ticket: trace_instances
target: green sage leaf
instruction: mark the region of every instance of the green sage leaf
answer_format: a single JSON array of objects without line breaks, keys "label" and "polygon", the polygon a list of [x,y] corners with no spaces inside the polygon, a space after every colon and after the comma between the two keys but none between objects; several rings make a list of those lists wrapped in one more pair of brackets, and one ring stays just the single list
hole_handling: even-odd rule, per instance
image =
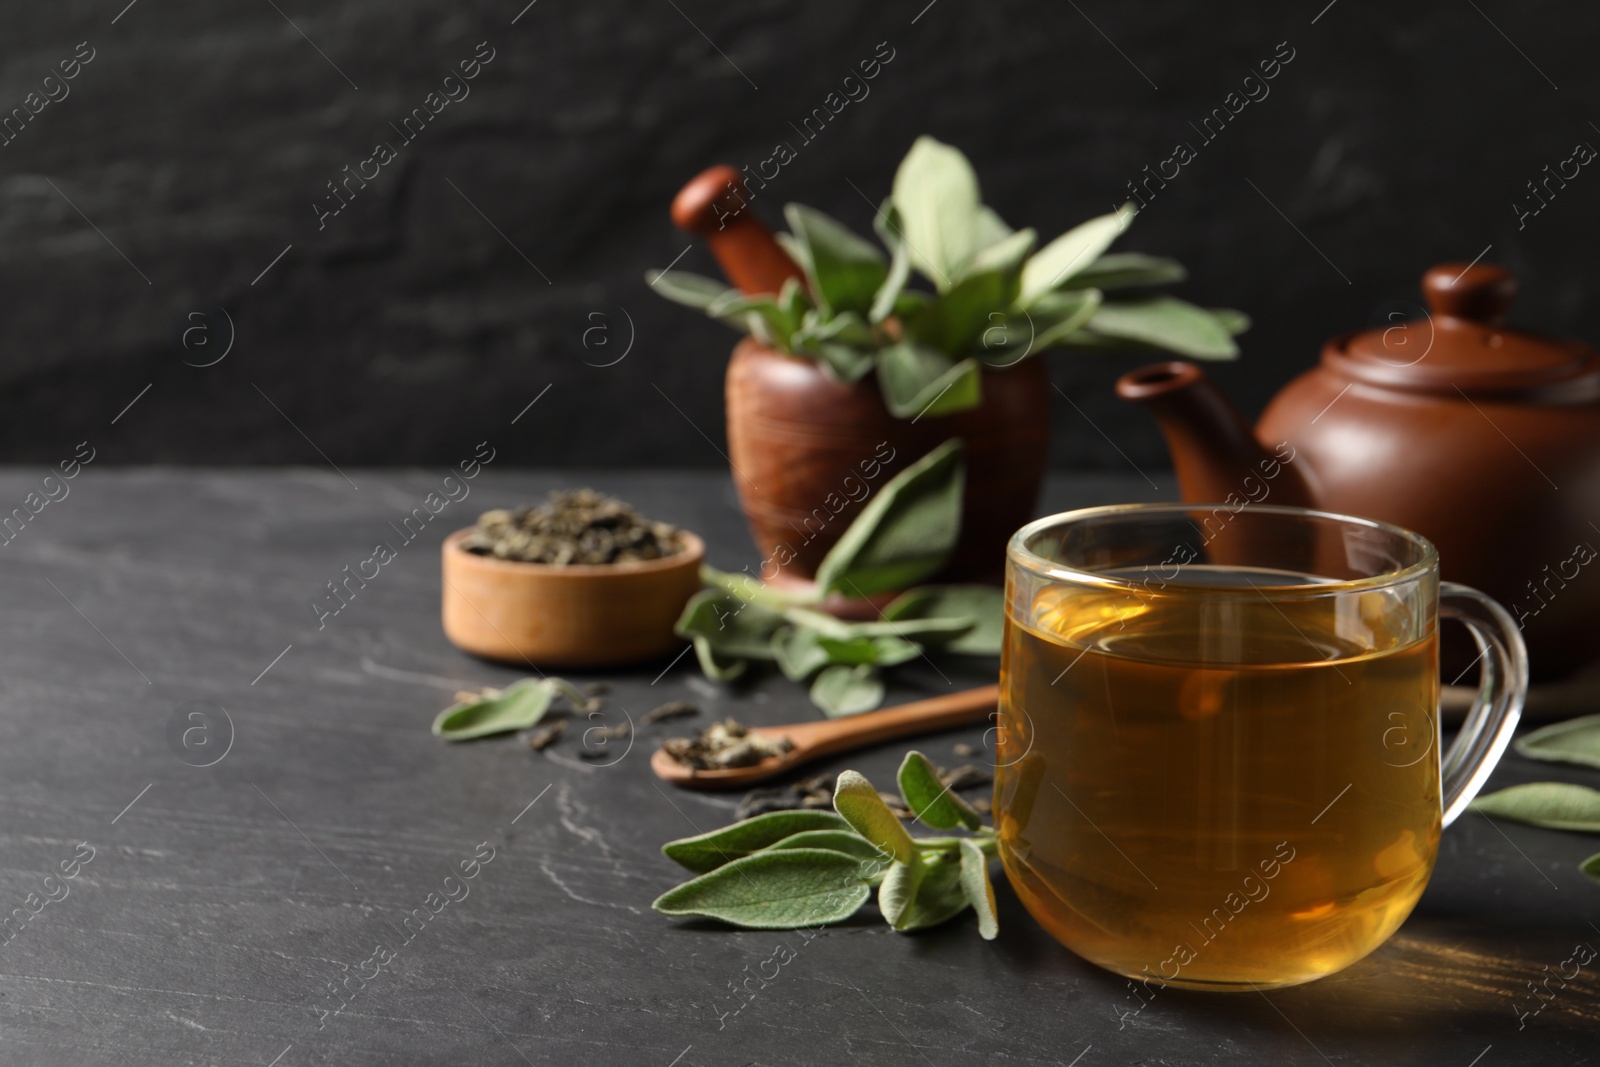
[{"label": "green sage leaf", "polygon": [[1037,332],[1033,340],[1034,350],[1043,350],[1056,345],[1083,328],[1093,317],[1104,301],[1100,289],[1090,288],[1068,292],[1052,292],[1039,299],[1030,308],[1028,314],[1034,317]]},{"label": "green sage leaf", "polygon": [[1117,238],[1128,228],[1137,212],[1131,204],[1126,204],[1116,212],[1089,220],[1059,236],[1031,257],[1023,267],[1018,302],[1025,308],[1046,293],[1062,285],[1078,273],[1088,269]]},{"label": "green sage leaf", "polygon": [[794,810],[767,813],[702,834],[669,842],[662,846],[663,855],[698,875],[714,869],[728,862],[766,849],[798,834],[824,831],[847,832],[850,824],[833,812],[813,810]]},{"label": "green sage leaf", "polygon": [[1600,852],[1589,857],[1580,864],[1580,870],[1594,880],[1600,883]]},{"label": "green sage leaf", "polygon": [[793,233],[807,249],[805,265],[811,290],[816,296],[819,306],[829,312],[853,311],[865,314],[873,305],[875,295],[888,273],[882,253],[874,246],[822,212],[797,204],[787,204],[783,210]]},{"label": "green sage leaf", "polygon": [[698,572],[702,582],[728,593],[744,601],[778,612],[783,612],[792,606],[812,602],[818,598],[813,594],[786,592],[768,585],[748,573],[733,573],[720,571],[703,563]]},{"label": "green sage leaf", "polygon": [[919,322],[911,340],[938,350],[952,359],[961,358],[982,342],[985,332],[1006,320],[1005,310],[1012,305],[1016,286],[1015,275],[994,269],[970,270],[940,296],[929,315]]},{"label": "green sage leaf", "polygon": [[920,647],[914,643],[894,635],[864,636],[842,640],[819,635],[818,644],[826,653],[831,663],[849,666],[863,665],[892,666],[918,657],[921,653]]},{"label": "green sage leaf", "polygon": [[774,658],[770,647],[772,635],[785,623],[782,615],[757,603],[745,600],[721,590],[703,590],[688,602],[675,627],[675,633],[686,638],[703,638],[722,656],[767,660]]},{"label": "green sage leaf", "polygon": [[877,360],[878,381],[886,406],[898,418],[918,419],[925,416],[936,416],[973,408],[981,402],[981,367],[975,360],[967,359],[958,362],[939,350],[916,342],[904,341],[884,347]]},{"label": "green sage leaf", "polygon": [[799,682],[808,679],[816,672],[829,664],[831,654],[820,644],[818,632],[807,627],[790,625],[779,630],[773,635],[771,647],[780,670],[790,681]]},{"label": "green sage leaf", "polygon": [[433,734],[454,742],[533,727],[542,719],[556,695],[557,689],[545,679],[524,679],[504,688],[497,697],[460,702],[439,713],[432,725]]},{"label": "green sage leaf", "polygon": [[978,250],[987,249],[999,243],[1012,235],[1014,231],[995,211],[986,205],[980,204],[976,212],[975,226]]},{"label": "green sage leaf", "polygon": [[814,306],[804,286],[798,278],[790,277],[784,281],[777,295],[777,303],[780,309],[796,327],[801,323],[806,312]]},{"label": "green sage leaf", "polygon": [[786,351],[790,349],[792,336],[798,326],[798,316],[792,316],[780,306],[773,294],[746,294],[736,290],[728,290],[725,294],[712,301],[705,310],[707,314],[737,329],[744,329],[763,342]]},{"label": "green sage leaf", "polygon": [[1087,323],[1088,329],[1099,335],[1130,341],[1201,359],[1224,359],[1238,356],[1238,348],[1227,329],[1207,311],[1181,300],[1165,296],[1154,296],[1133,300],[1108,302],[1101,305]]},{"label": "green sage leaf", "polygon": [[941,782],[933,765],[921,752],[913,750],[907,753],[899,769],[897,778],[900,792],[908,807],[921,823],[935,829],[952,829],[959,825],[971,830],[978,830],[982,825],[981,817],[962,799]]},{"label": "green sage leaf", "polygon": [[667,299],[696,309],[705,310],[717,300],[735,295],[739,292],[720,281],[689,272],[664,270],[647,272],[645,279],[649,285]]},{"label": "green sage leaf", "polygon": [[994,894],[988,871],[989,859],[975,842],[969,839],[963,839],[959,842],[960,856],[960,883],[964,898],[974,909],[978,918],[980,936],[987,940],[992,940],[997,936],[998,927]]},{"label": "green sage leaf", "polygon": [[891,203],[886,203],[874,220],[874,226],[887,247],[891,250],[891,260],[886,276],[875,295],[868,316],[870,323],[881,323],[896,311],[897,303],[904,290],[910,274],[910,262],[909,255],[901,235],[899,219]]},{"label": "green sage leaf", "polygon": [[949,856],[925,862],[921,879],[909,906],[902,911],[894,927],[899,932],[910,932],[938,925],[960,914],[969,906],[961,884],[961,864],[954,858]]},{"label": "green sage leaf", "polygon": [[1515,742],[1515,749],[1519,754],[1535,760],[1570,763],[1600,768],[1600,715],[1590,715],[1546,726],[1531,732]]},{"label": "green sage leaf", "polygon": [[963,450],[959,439],[952,439],[927,454],[882,486],[825,557],[817,571],[816,582],[821,592],[841,591],[850,596],[866,596],[889,589],[906,588],[944,567],[959,535],[964,482]]},{"label": "green sage leaf", "polygon": [[703,673],[712,680],[727,681],[738,677],[744,672],[747,660],[770,660],[774,658],[771,643],[773,635],[784,623],[783,616],[759,603],[747,600],[721,589],[708,589],[696,594],[686,605],[675,627],[675,632],[693,643]]},{"label": "green sage leaf", "polygon": [[725,682],[733,681],[743,675],[748,666],[747,660],[719,652],[714,644],[704,636],[697,635],[690,639],[699,665],[704,676],[714,681]]},{"label": "green sage leaf", "polygon": [[996,271],[1004,277],[1014,280],[1037,242],[1037,232],[1030,227],[1007,235],[995,242],[979,249],[966,268],[966,273]]},{"label": "green sage leaf", "polygon": [[897,169],[892,188],[892,201],[899,217],[901,232],[912,265],[942,290],[949,287],[960,270],[979,248],[979,189],[976,175],[966,157],[957,149],[925,136],[919,137]]},{"label": "green sage leaf", "polygon": [[1556,782],[1540,782],[1513,786],[1477,799],[1469,806],[1480,813],[1553,829],[1592,832],[1600,832],[1600,791],[1580,785]]},{"label": "green sage leaf", "polygon": [[919,854],[907,862],[895,861],[887,871],[878,889],[878,906],[886,922],[895,929],[901,929],[901,923],[911,909],[923,879],[926,867]]},{"label": "green sage leaf", "polygon": [[863,837],[877,846],[898,862],[908,863],[918,856],[913,840],[898,819],[888,808],[870,782],[856,771],[846,770],[839,775],[835,786],[834,805],[838,813]]},{"label": "green sage leaf", "polygon": [[680,885],[659,897],[651,907],[668,916],[709,918],[752,929],[791,929],[840,921],[855,913],[870,896],[870,888],[860,874],[860,862],[854,857],[831,850],[800,848],[755,853],[728,863]]},{"label": "green sage leaf", "polygon": [[873,710],[883,701],[885,686],[870,663],[855,666],[837,665],[827,667],[818,674],[809,691],[810,700],[831,718],[843,717]]},{"label": "green sage leaf", "polygon": [[1113,253],[1102,255],[1082,270],[1071,275],[1059,288],[1068,289],[1098,288],[1103,290],[1181,282],[1187,278],[1187,270],[1176,260],[1137,253]]},{"label": "green sage leaf", "polygon": [[827,342],[817,342],[804,346],[805,350],[817,358],[836,380],[848,384],[859,381],[874,369],[875,362],[871,354],[844,345]]},{"label": "green sage leaf", "polygon": [[804,606],[794,606],[785,611],[786,618],[801,627],[813,630],[820,636],[846,641],[867,637],[889,636],[902,637],[921,643],[935,643],[950,639],[967,631],[974,624],[971,618],[945,617],[907,618],[890,621],[886,613],[882,622],[849,622]]},{"label": "green sage leaf", "polygon": [[1252,325],[1252,321],[1249,315],[1236,309],[1220,308],[1210,308],[1209,312],[1230,335],[1237,335],[1248,331]]},{"label": "green sage leaf", "polygon": [[[897,623],[909,623],[916,620],[969,623],[964,629],[958,630],[940,646],[951,652],[973,655],[999,655],[1003,644],[1004,592],[997,587],[982,585],[940,585],[915,588],[901,595],[883,609],[884,619]],[[937,636],[929,636],[923,640],[931,642],[939,640]]]},{"label": "green sage leaf", "polygon": [[852,830],[844,829],[823,829],[797,833],[770,846],[770,850],[802,848],[815,848],[844,853],[857,859],[861,863],[860,873],[862,878],[873,884],[879,882],[892,861],[882,850]]}]

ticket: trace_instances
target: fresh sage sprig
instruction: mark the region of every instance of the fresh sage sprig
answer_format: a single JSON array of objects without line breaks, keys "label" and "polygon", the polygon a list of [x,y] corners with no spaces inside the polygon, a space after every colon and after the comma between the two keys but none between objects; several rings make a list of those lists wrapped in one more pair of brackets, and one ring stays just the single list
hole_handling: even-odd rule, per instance
[{"label": "fresh sage sprig", "polygon": [[[1471,809],[1492,817],[1504,818],[1546,828],[1582,832],[1600,833],[1600,791],[1581,785],[1557,782],[1537,782],[1514,786],[1479,798],[1472,803]],[[1516,752],[1531,759],[1600,768],[1600,715],[1591,715],[1542,727],[1515,742]],[[1580,863],[1580,870],[1600,882],[1600,852]]]},{"label": "fresh sage sprig", "polygon": [[777,590],[747,574],[733,575],[703,566],[702,579],[709,588],[691,598],[677,624],[678,634],[692,641],[704,675],[723,682],[742,676],[752,662],[773,662],[789,680],[808,684],[812,702],[830,716],[857,714],[878,707],[886,690],[879,670],[921,657],[932,648],[965,655],[997,655],[1000,649],[1003,594],[996,588],[974,585],[913,587],[885,607],[878,622],[846,622],[816,609],[821,600],[838,591],[854,598],[911,586],[943,568],[959,535],[964,469],[961,441],[950,440],[885,483],[824,558],[813,590],[805,595]]},{"label": "fresh sage sprig", "polygon": [[[820,211],[791,203],[784,210],[791,231],[776,236],[804,273],[804,284],[792,278],[776,293],[747,295],[711,279],[680,271],[651,272],[646,278],[659,293],[752,335],[773,348],[814,359],[839,381],[854,382],[874,371],[887,407],[896,417],[911,418],[969,409],[981,403],[981,368],[1006,367],[1050,347],[1109,348],[1150,346],[1197,358],[1224,359],[1238,355],[1233,336],[1248,328],[1249,319],[1238,311],[1202,308],[1164,295],[1127,294],[1126,290],[1181,281],[1187,272],[1173,259],[1107,251],[1135,217],[1132,205],[1085,222],[1036,250],[1038,234],[1031,228],[1013,232],[981,199],[976,172],[960,150],[921,136],[900,164],[889,196],[873,224],[889,255]],[[913,269],[932,285],[932,292],[907,288]]]},{"label": "fresh sage sprig", "polygon": [[892,929],[906,933],[943,923],[972,907],[977,912],[980,936],[993,940],[998,930],[993,889],[987,869],[997,850],[994,834],[974,810],[939,781],[935,767],[918,751],[906,755],[897,775],[901,795],[920,823],[934,830],[971,830],[971,836],[915,837],[908,832],[867,779],[853,770],[841,773],[835,786],[834,811],[775,811],[704,834],[667,843],[662,853],[697,876],[658,897],[651,907],[667,916],[713,919],[749,929],[792,929],[840,922],[855,914],[876,889],[879,910]]}]

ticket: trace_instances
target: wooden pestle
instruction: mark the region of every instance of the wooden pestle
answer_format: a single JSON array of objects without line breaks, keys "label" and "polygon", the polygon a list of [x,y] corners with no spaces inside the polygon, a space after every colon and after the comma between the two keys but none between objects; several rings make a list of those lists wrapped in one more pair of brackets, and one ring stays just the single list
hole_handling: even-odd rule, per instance
[{"label": "wooden pestle", "polygon": [[788,278],[803,280],[803,271],[787,254],[752,209],[741,173],[730,165],[716,165],[704,171],[687,183],[674,198],[671,211],[673,222],[681,229],[704,237],[731,283],[746,294],[777,293]]}]

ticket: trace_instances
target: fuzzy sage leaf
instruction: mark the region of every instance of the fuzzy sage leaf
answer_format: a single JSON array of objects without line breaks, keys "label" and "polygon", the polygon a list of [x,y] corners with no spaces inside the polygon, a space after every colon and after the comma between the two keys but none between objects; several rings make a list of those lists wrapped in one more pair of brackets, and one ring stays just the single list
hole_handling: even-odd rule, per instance
[{"label": "fuzzy sage leaf", "polygon": [[851,596],[865,596],[885,590],[907,587],[941,569],[947,561],[959,534],[965,470],[962,441],[953,438],[926,455],[883,485],[820,564],[815,580],[822,592],[841,591]]},{"label": "fuzzy sage leaf", "polygon": [[969,839],[962,839],[959,843],[960,857],[960,882],[964,898],[974,909],[978,917],[980,936],[987,940],[993,940],[997,935],[998,927],[994,894],[988,873],[988,858],[980,847]]},{"label": "fuzzy sage leaf", "polygon": [[1600,768],[1600,715],[1590,715],[1546,726],[1532,732],[1515,742],[1515,751],[1531,759],[1553,762],[1562,762]]},{"label": "fuzzy sage leaf", "polygon": [[1554,829],[1600,833],[1600,791],[1574,784],[1555,782],[1539,782],[1513,786],[1477,799],[1470,805],[1470,809],[1487,815]]},{"label": "fuzzy sage leaf", "polygon": [[1113,242],[1128,228],[1137,212],[1133,205],[1126,204],[1116,212],[1089,220],[1057,237],[1029,259],[1022,269],[1020,303],[1026,307],[1045,294],[1064,284],[1076,274],[1089,268]]},{"label": "fuzzy sage leaf", "polygon": [[918,138],[897,170],[893,183],[892,201],[898,215],[902,235],[912,266],[932,280],[941,291],[951,286],[953,278],[979,249],[978,213],[980,205],[978,181],[970,163],[960,151],[925,135]]},{"label": "fuzzy sage leaf", "polygon": [[1172,297],[1158,296],[1102,304],[1088,321],[1087,329],[1098,335],[1140,343],[1200,359],[1227,359],[1237,356],[1238,348],[1228,330],[1211,312]]},{"label": "fuzzy sage leaf", "polygon": [[892,924],[898,932],[910,932],[941,924],[964,911],[969,905],[961,885],[961,864],[954,856],[945,855],[925,864],[914,894]]},{"label": "fuzzy sage leaf", "polygon": [[954,629],[942,647],[951,652],[973,655],[999,655],[1003,639],[1004,593],[996,587],[979,585],[924,586],[910,590],[894,600],[883,611],[883,619],[894,623],[909,624],[917,620],[958,622],[971,621],[964,629]]},{"label": "fuzzy sage leaf", "polygon": [[822,849],[800,848],[760,852],[732,861],[675,888],[655,899],[653,909],[668,916],[710,918],[753,929],[791,929],[840,921],[855,913],[871,895],[867,881],[860,876],[860,860],[840,852]]},{"label": "fuzzy sage leaf", "polygon": [[962,799],[940,781],[933,765],[921,752],[913,750],[907,753],[898,771],[898,783],[901,794],[907,805],[920,822],[934,829],[952,829],[961,825],[970,830],[977,830],[982,824],[981,816]]},{"label": "fuzzy sage leaf", "polygon": [[852,830],[846,829],[820,829],[796,833],[770,846],[767,850],[780,850],[800,848],[826,849],[855,857],[861,862],[861,876],[872,884],[880,880],[892,862],[883,851]]},{"label": "fuzzy sage leaf", "polygon": [[[530,728],[542,719],[560,689],[550,679],[523,679],[499,691],[497,695],[458,702],[438,714],[432,725],[433,734],[454,742],[506,732]],[[579,693],[574,706],[583,706],[583,697]],[[575,693],[564,681],[561,686]]]},{"label": "fuzzy sage leaf", "polygon": [[864,663],[853,666],[835,665],[824,668],[812,683],[809,693],[811,701],[832,719],[868,712],[880,704],[885,692],[884,684],[871,664]]},{"label": "fuzzy sage leaf", "polygon": [[709,308],[714,302],[737,292],[726,284],[704,276],[685,271],[664,270],[647,272],[645,277],[648,284],[663,296],[675,302],[702,310]]},{"label": "fuzzy sage leaf", "polygon": [[704,873],[737,859],[763,850],[797,834],[818,831],[849,831],[849,825],[841,816],[828,811],[796,810],[771,812],[706,833],[669,842],[661,847],[663,854],[695,874]]},{"label": "fuzzy sage leaf", "polygon": [[914,853],[910,861],[895,861],[887,872],[878,888],[877,900],[879,909],[887,923],[896,930],[903,929],[902,923],[907,920],[925,875],[926,867],[919,855]]},{"label": "fuzzy sage leaf", "polygon": [[834,804],[837,811],[855,830],[898,862],[909,863],[918,856],[912,839],[900,822],[890,811],[869,781],[857,772],[846,770],[839,775],[835,786]]},{"label": "fuzzy sage leaf", "polygon": [[819,307],[830,311],[866,314],[873,306],[875,294],[887,277],[888,269],[879,250],[822,212],[796,204],[788,204],[784,210],[793,234],[805,248],[804,266],[811,291],[816,295]]}]

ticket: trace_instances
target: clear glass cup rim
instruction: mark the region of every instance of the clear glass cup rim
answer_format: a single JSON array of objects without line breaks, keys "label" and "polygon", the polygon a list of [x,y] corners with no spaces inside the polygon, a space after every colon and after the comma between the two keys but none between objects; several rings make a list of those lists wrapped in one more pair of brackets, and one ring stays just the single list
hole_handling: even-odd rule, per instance
[{"label": "clear glass cup rim", "polygon": [[[1073,567],[1044,558],[1027,547],[1028,540],[1044,530],[1107,516],[1172,514],[1176,516],[1227,509],[1236,516],[1249,513],[1322,520],[1381,531],[1418,549],[1418,560],[1405,566],[1364,577],[1270,586],[1271,594],[1301,596],[1337,595],[1404,585],[1437,570],[1439,554],[1430,540],[1401,526],[1369,518],[1313,508],[1288,505],[1249,504],[1242,507],[1220,503],[1182,503],[1164,502],[1102,505],[1053,514],[1033,520],[1015,532],[1007,544],[1007,563],[1049,580],[1112,590],[1146,591],[1145,583]],[[1181,578],[1163,582],[1162,594],[1184,593],[1215,596],[1219,587],[1183,582]]]}]

